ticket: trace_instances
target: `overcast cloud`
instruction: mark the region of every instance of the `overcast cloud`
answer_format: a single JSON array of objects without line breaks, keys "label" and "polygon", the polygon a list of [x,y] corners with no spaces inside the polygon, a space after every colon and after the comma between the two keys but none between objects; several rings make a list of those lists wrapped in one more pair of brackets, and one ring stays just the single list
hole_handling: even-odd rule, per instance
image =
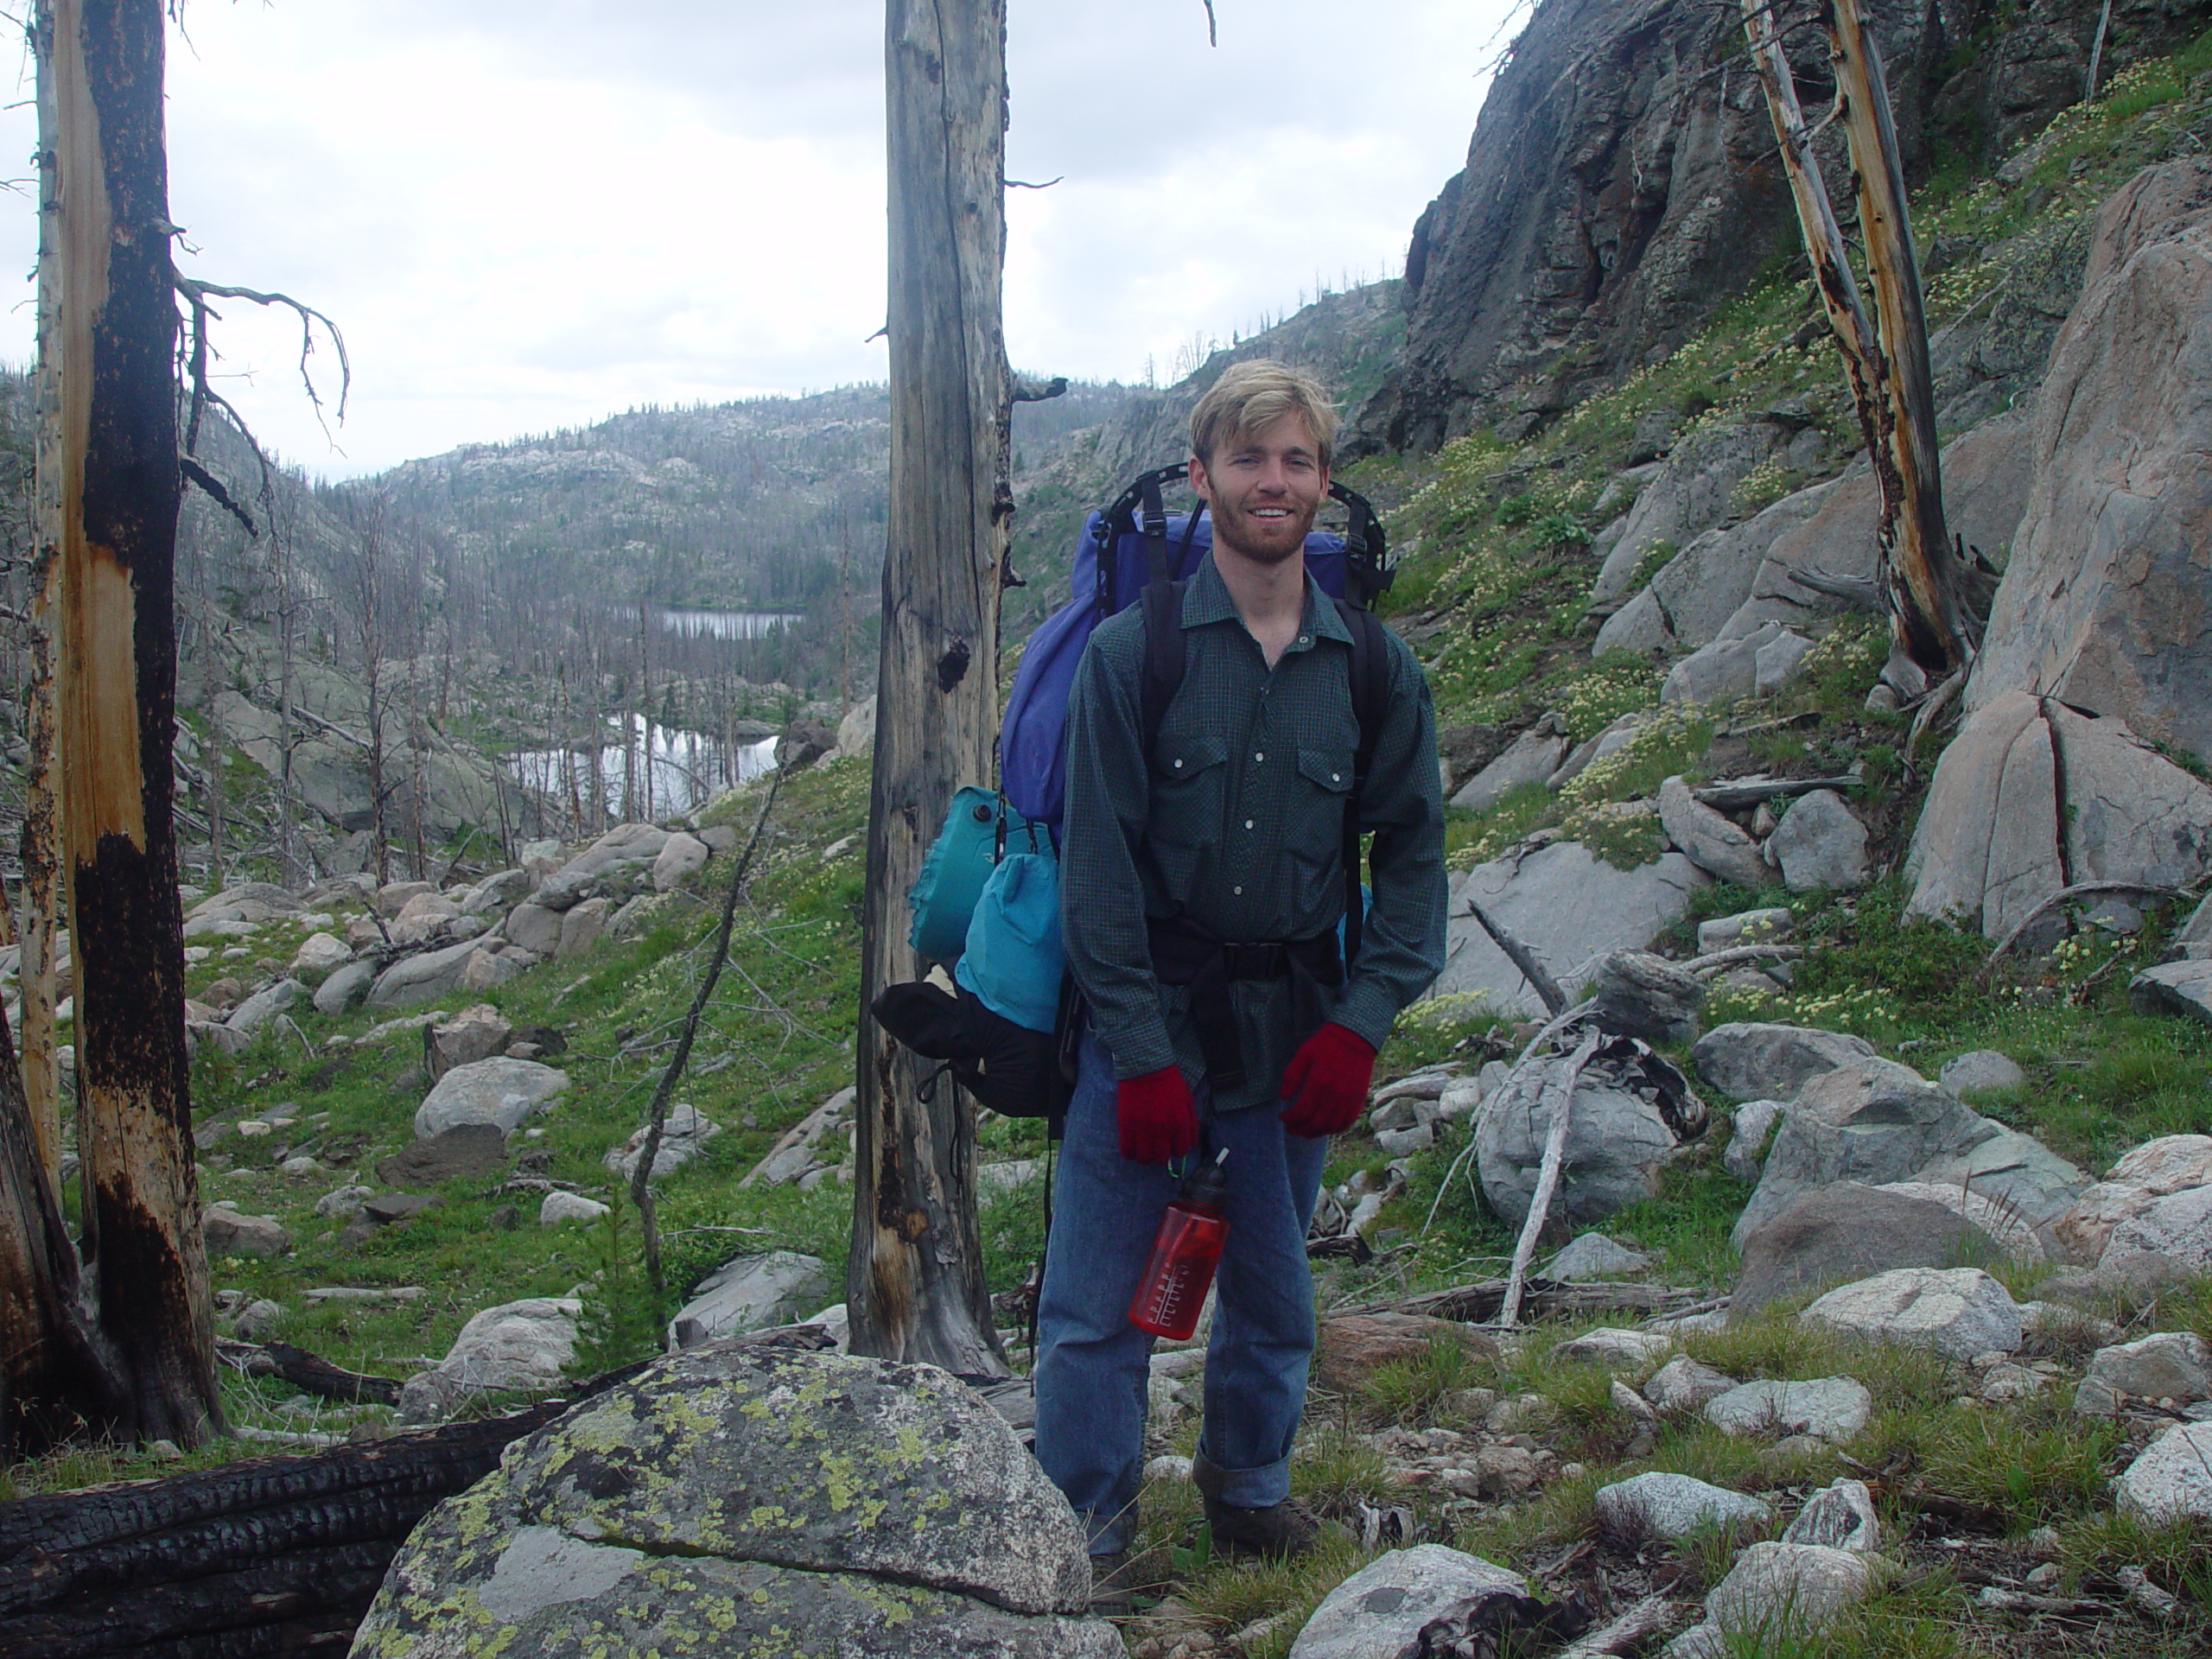
[{"label": "overcast cloud", "polygon": [[[880,3],[853,0],[193,0],[169,58],[172,216],[187,229],[185,268],[201,277],[292,292],[343,327],[356,375],[348,418],[326,439],[296,388],[297,329],[233,302],[219,333],[231,392],[269,442],[310,471],[349,474],[454,446],[587,423],[621,409],[807,390],[883,377],[884,239]],[[1249,330],[1328,284],[1396,273],[1414,217],[1462,161],[1511,0],[1391,0],[1351,11],[1331,0],[1219,0],[1221,48],[1208,50],[1202,0],[1011,0],[1009,177],[1062,184],[1010,193],[1006,313],[1009,353],[1021,367],[1098,379],[1166,376],[1185,342]],[[0,200],[0,260],[28,273],[35,245],[30,202]],[[0,358],[29,360],[29,282],[0,319]],[[23,106],[0,114],[7,154],[29,156],[32,114]],[[334,365],[318,342],[315,370],[334,391]]]}]

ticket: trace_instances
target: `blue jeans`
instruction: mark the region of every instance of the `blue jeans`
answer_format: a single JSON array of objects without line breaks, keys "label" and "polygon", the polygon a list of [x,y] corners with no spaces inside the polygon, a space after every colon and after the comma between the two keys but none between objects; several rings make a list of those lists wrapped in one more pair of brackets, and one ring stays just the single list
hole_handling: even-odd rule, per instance
[{"label": "blue jeans", "polygon": [[[1084,1039],[1054,1184],[1052,1228],[1039,1312],[1039,1350],[1034,1371],[1037,1457],[1086,1524],[1094,1554],[1128,1548],[1141,1473],[1151,1338],[1126,1318],[1163,1211],[1180,1183],[1163,1167],[1124,1160],[1118,1149],[1112,1059],[1094,1037]],[[1270,1106],[1209,1116],[1203,1089],[1198,1102],[1207,1155],[1228,1147],[1229,1233],[1217,1276],[1217,1300],[1206,1356],[1200,1452],[1226,1473],[1221,1500],[1238,1507],[1267,1508],[1288,1497],[1288,1459],[1303,1406],[1316,1325],[1305,1243],[1326,1156],[1327,1141],[1287,1135]]]}]

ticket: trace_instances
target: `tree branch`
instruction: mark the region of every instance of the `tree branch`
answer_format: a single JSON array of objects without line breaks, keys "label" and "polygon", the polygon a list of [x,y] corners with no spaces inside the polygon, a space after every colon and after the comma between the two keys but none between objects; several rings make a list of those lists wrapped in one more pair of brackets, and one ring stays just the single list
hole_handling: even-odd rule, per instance
[{"label": "tree branch", "polygon": [[1527,1272],[1546,1221],[1560,1176],[1571,1119],[1572,1101],[1583,1070],[1603,1040],[1603,1033],[1592,1026],[1567,1063],[1559,1082],[1552,1088],[1552,1112],[1536,1186],[1515,1250],[1498,1323],[1509,1328],[1517,1322]]},{"label": "tree branch", "polygon": [[1567,1007],[1567,996],[1540,959],[1529,946],[1492,919],[1472,898],[1465,901],[1471,914],[1529,981],[1544,1003],[1548,1015],[1558,1016]]},{"label": "tree branch", "polygon": [[712,950],[676,1045],[650,1103],[647,1131],[632,1179],[632,1197],[640,1216],[642,1244],[648,1274],[657,1299],[666,1293],[651,1180],[674,1089],[687,1065],[701,1020],[728,958],[735,911],[755,853],[780,790],[785,771],[779,766],[772,772],[768,790],[748,839],[734,868],[720,914]]}]

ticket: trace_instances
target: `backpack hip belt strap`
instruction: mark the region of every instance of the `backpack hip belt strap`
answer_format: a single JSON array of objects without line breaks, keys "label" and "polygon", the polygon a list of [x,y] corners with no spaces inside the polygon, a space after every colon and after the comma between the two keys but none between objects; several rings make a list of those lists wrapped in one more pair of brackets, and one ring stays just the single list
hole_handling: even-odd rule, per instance
[{"label": "backpack hip belt strap", "polygon": [[1154,976],[1161,984],[1188,987],[1209,1080],[1216,1090],[1235,1090],[1245,1085],[1248,1077],[1228,989],[1232,981],[1292,982],[1295,1021],[1306,1035],[1325,1021],[1330,1007],[1321,991],[1344,983],[1344,969],[1335,929],[1298,939],[1274,941],[1230,941],[1220,939],[1187,918],[1148,921],[1148,935]]}]

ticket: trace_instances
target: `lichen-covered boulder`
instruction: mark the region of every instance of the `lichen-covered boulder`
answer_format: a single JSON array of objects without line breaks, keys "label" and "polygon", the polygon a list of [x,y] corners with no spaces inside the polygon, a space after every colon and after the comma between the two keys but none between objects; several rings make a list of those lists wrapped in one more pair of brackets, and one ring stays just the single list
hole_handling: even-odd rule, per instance
[{"label": "lichen-covered boulder", "polygon": [[715,1347],[671,1357],[511,1448],[495,1474],[430,1513],[397,1557],[354,1642],[353,1659],[577,1658],[597,1653],[924,1659],[1109,1659],[1122,1649],[1110,1625],[1085,1619],[1090,1579],[1083,1527],[1002,1419],[975,1394],[938,1369],[822,1353]]}]

